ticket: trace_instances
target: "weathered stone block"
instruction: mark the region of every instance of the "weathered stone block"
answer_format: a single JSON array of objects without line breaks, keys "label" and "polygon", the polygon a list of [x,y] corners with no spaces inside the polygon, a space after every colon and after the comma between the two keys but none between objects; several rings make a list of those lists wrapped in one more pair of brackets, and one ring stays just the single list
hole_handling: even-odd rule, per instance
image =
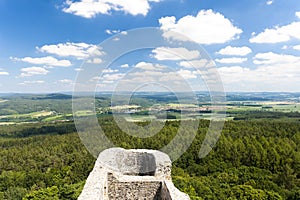
[{"label": "weathered stone block", "polygon": [[83,190],[78,200],[114,200],[118,199],[135,200],[188,200],[189,196],[179,191],[173,184],[171,180],[171,161],[167,154],[155,150],[137,149],[127,150],[120,148],[112,148],[101,152],[96,162],[93,170],[90,174],[87,180]]}]

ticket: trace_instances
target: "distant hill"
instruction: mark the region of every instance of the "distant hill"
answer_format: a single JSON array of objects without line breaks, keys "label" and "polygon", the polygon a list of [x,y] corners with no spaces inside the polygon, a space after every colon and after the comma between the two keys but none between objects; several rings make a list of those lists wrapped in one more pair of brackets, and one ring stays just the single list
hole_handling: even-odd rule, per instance
[{"label": "distant hill", "polygon": [[15,98],[19,98],[35,100],[40,100],[57,99],[72,99],[72,95],[59,93],[42,94],[38,94],[22,93],[0,93],[0,97],[3,98],[8,98],[6,99]]},{"label": "distant hill", "polygon": [[53,94],[49,94],[42,96],[44,95],[38,96],[33,96],[32,99],[34,100],[37,99],[35,100],[40,100],[55,99],[72,99],[72,95],[63,94],[59,93],[51,93]]}]

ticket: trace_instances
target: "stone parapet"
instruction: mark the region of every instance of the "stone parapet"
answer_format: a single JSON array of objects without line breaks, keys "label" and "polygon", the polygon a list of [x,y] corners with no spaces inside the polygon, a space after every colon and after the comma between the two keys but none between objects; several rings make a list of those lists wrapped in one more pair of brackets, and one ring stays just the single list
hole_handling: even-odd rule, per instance
[{"label": "stone parapet", "polygon": [[136,149],[127,150],[120,148],[111,148],[101,152],[92,171],[89,176],[82,192],[78,199],[81,200],[114,200],[118,199],[135,200],[186,200],[190,199],[188,195],[179,191],[172,182],[171,177],[171,168],[172,164],[170,158],[164,153],[156,150]]}]

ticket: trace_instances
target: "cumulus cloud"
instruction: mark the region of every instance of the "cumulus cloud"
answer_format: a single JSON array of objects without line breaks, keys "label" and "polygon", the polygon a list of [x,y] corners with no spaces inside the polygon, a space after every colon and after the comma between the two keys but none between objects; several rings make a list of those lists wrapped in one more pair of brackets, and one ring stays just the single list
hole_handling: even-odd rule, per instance
[{"label": "cumulus cloud", "polygon": [[104,73],[114,73],[120,71],[118,69],[114,69],[108,68],[109,69],[105,69],[101,72]]},{"label": "cumulus cloud", "polygon": [[268,5],[269,5],[273,4],[273,0],[269,0],[265,3]]},{"label": "cumulus cloud", "polygon": [[153,56],[155,58],[158,60],[182,60],[184,59],[189,60],[196,59],[200,56],[200,52],[196,50],[189,50],[185,48],[182,47],[178,48],[163,47],[159,47],[152,50]]},{"label": "cumulus cloud", "polygon": [[81,68],[75,68],[74,70],[79,72],[84,70]]},{"label": "cumulus cloud", "polygon": [[86,18],[91,18],[100,13],[103,14],[109,14],[109,12],[111,9],[110,5],[106,4],[105,2],[99,1],[84,0],[77,2],[73,2],[69,0],[68,0],[65,2],[66,6],[63,10],[64,12],[69,13]]},{"label": "cumulus cloud", "polygon": [[208,69],[214,66],[215,66],[215,64],[212,60],[200,59],[198,60],[182,61],[177,64],[180,66],[185,68],[189,68],[204,69],[202,70]]},{"label": "cumulus cloud", "polygon": [[217,53],[223,55],[241,56],[245,56],[252,52],[252,50],[248,47],[247,46],[239,47],[226,46],[226,47],[218,51]]},{"label": "cumulus cloud", "polygon": [[49,71],[44,68],[40,67],[29,67],[27,68],[22,68],[21,71],[22,72],[20,76],[21,77],[27,77],[37,75],[45,75],[49,73]]},{"label": "cumulus cloud", "polygon": [[[169,67],[159,63],[139,62],[131,66],[130,70],[125,73],[116,72],[112,69],[107,71],[107,73],[103,73],[101,78],[95,77],[90,81],[97,82],[99,87],[102,90],[108,90],[112,89],[116,91],[128,91],[135,90],[138,88],[148,90],[149,88],[152,92],[153,87],[156,90],[171,88],[177,91],[186,91],[187,88],[194,87],[188,84],[197,82],[196,87],[205,87],[200,77],[204,78],[203,77],[205,73],[205,77],[209,77],[209,72],[208,72],[211,68],[204,69],[204,73],[200,72],[195,68],[190,67],[180,68]],[[213,61],[209,62],[206,60],[193,60],[188,63],[192,62],[206,66],[210,65]],[[188,62],[186,61],[180,61],[183,62]]]},{"label": "cumulus cloud", "polygon": [[100,56],[104,54],[96,45],[83,43],[72,43],[68,42],[66,43],[62,43],[49,45],[45,45],[41,47],[36,47],[39,51],[56,55],[63,57],[68,57],[70,56],[75,57],[78,59],[83,59],[91,55]]},{"label": "cumulus cloud", "polygon": [[126,31],[121,31],[120,33],[123,35],[127,35],[129,33]]},{"label": "cumulus cloud", "polygon": [[295,14],[299,19],[300,17],[300,11],[298,12],[296,12]]},{"label": "cumulus cloud", "polygon": [[121,79],[122,79],[122,76],[123,78],[125,74],[121,73],[114,73],[112,74],[105,74],[99,79],[101,82],[102,83],[106,83],[104,84],[111,83],[112,83]]},{"label": "cumulus cloud", "polygon": [[228,58],[216,59],[215,61],[219,63],[229,64],[232,63],[242,63],[247,61],[247,58],[243,58],[233,57],[232,58]]},{"label": "cumulus cloud", "polygon": [[9,73],[5,71],[1,68],[0,69],[0,76],[3,75],[9,75]]},{"label": "cumulus cloud", "polygon": [[275,43],[286,42],[294,38],[296,39],[300,39],[300,22],[291,22],[293,23],[283,26],[279,27],[279,26],[269,29],[269,28],[266,29],[262,32],[256,35],[253,35],[250,39],[249,41],[252,43]]},{"label": "cumulus cloud", "polygon": [[113,11],[118,11],[135,16],[136,15],[141,15],[146,16],[150,9],[150,2],[158,2],[161,0],[154,0],[156,1],[150,0],[83,0],[72,2],[74,1],[68,0],[65,3],[65,8],[63,8],[63,12],[69,13],[86,18],[92,18],[96,16],[98,14],[109,14]]},{"label": "cumulus cloud", "polygon": [[183,79],[177,76],[179,75],[185,79],[193,79],[197,77],[197,73],[195,73],[195,70],[187,69],[179,69],[177,70],[169,68],[166,66],[159,64],[155,63],[151,63],[142,62],[135,64],[135,69],[140,69],[137,71],[135,71],[129,74],[128,73],[128,77],[133,77],[134,79],[130,78],[128,79],[141,82],[150,81],[159,81],[166,80],[164,81],[177,80],[181,80]]},{"label": "cumulus cloud", "polygon": [[16,58],[11,57],[10,59],[17,61],[19,61],[26,62],[31,64],[40,65],[55,66],[68,67],[72,65],[70,61],[68,60],[59,60],[53,57],[49,56],[45,57],[35,58],[32,57]]},{"label": "cumulus cloud", "polygon": [[42,80],[37,80],[35,81],[25,81],[21,83],[18,84],[21,85],[27,85],[38,84],[42,84],[46,82]]},{"label": "cumulus cloud", "polygon": [[300,73],[299,69],[300,63],[300,57],[290,55],[278,54],[271,52],[266,53],[260,53],[256,54],[254,58],[255,68],[243,67],[239,66],[223,67],[218,68],[221,77],[226,90],[231,91],[297,91],[300,86]]},{"label": "cumulus cloud", "polygon": [[293,49],[298,50],[300,51],[300,45],[295,45],[297,46],[293,46]]},{"label": "cumulus cloud", "polygon": [[184,78],[185,79],[193,79],[197,78],[197,76],[195,72],[189,70],[181,69],[178,71],[178,74]]},{"label": "cumulus cloud", "polygon": [[89,59],[86,61],[87,63],[98,64],[102,63],[104,61],[100,58],[93,58]]},{"label": "cumulus cloud", "polygon": [[148,71],[160,71],[165,69],[168,67],[158,64],[156,64],[144,62],[140,62],[136,64],[135,67],[136,68]]},{"label": "cumulus cloud", "polygon": [[0,75],[9,75],[9,73],[4,71],[0,71]]},{"label": "cumulus cloud", "polygon": [[141,70],[142,69],[134,67],[134,70],[129,73],[128,73],[122,77],[119,81],[117,86],[119,91],[128,90],[133,90],[137,88],[142,87],[143,88],[153,84],[153,83],[158,86],[163,88],[166,89],[165,87],[171,87],[176,90],[181,88],[181,92],[186,86],[186,81],[192,80],[196,79],[198,74],[193,70],[181,69],[177,70],[167,69],[161,71],[153,70],[150,68],[145,69]]},{"label": "cumulus cloud", "polygon": [[[177,34],[173,34],[176,32],[186,36],[196,42],[202,44],[214,44],[223,43],[227,42],[231,40],[237,39],[242,32],[242,30],[234,26],[232,22],[223,15],[219,13],[212,10],[200,10],[196,16],[187,15],[177,20],[177,22],[175,16],[163,17],[159,19],[160,27],[164,32],[164,37],[172,39],[181,40],[188,40],[185,38]],[[169,32],[173,30],[175,32]]]},{"label": "cumulus cloud", "polygon": [[293,55],[277,54],[272,52],[268,52],[266,53],[259,53],[255,55],[253,59],[253,63],[259,65],[264,65],[281,64],[288,64],[300,62],[300,57],[294,56]]},{"label": "cumulus cloud", "polygon": [[115,34],[120,32],[120,30],[114,30],[106,29],[105,32],[110,35]]},{"label": "cumulus cloud", "polygon": [[124,68],[128,68],[130,66],[127,64],[123,64],[119,67]]},{"label": "cumulus cloud", "polygon": [[127,31],[114,30],[106,29],[105,32],[110,35],[119,33],[123,35],[127,35]]},{"label": "cumulus cloud", "polygon": [[67,79],[62,79],[57,81],[60,83],[65,84],[72,84],[73,82],[73,80]]},{"label": "cumulus cloud", "polygon": [[219,72],[223,74],[227,74],[238,73],[242,73],[247,71],[251,71],[250,70],[249,68],[244,68],[240,66],[233,66],[229,67],[222,67],[218,69]]}]

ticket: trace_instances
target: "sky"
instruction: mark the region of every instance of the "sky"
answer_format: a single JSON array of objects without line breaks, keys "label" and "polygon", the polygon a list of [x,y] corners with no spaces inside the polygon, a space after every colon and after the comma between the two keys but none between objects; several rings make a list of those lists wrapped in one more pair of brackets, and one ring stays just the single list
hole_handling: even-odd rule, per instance
[{"label": "sky", "polygon": [[[159,46],[122,55],[101,72],[95,71],[93,79],[96,83],[99,91],[115,90],[117,84],[130,80],[138,85],[144,82],[156,82],[153,78],[159,76],[161,80],[167,77],[180,77],[175,80],[180,83],[186,81],[190,84],[195,84],[194,90],[202,90],[204,76],[186,62],[198,64],[202,58],[199,52],[205,51],[213,62],[217,74],[226,92],[300,92],[300,0],[164,0],[0,0],[0,93],[40,93],[72,91],[77,78],[82,71],[83,65],[90,62],[89,57],[96,52],[98,57],[91,60],[96,66],[104,63],[101,57],[107,53],[100,45],[109,39],[111,48],[117,47],[113,44],[121,39],[126,41],[126,35],[132,35],[131,29],[150,27],[156,27],[169,39],[177,42],[177,47]],[[172,31],[185,36],[195,44],[199,46],[200,51],[189,49],[185,45],[182,38],[171,34]],[[185,59],[175,58],[174,54],[183,55]]]}]

